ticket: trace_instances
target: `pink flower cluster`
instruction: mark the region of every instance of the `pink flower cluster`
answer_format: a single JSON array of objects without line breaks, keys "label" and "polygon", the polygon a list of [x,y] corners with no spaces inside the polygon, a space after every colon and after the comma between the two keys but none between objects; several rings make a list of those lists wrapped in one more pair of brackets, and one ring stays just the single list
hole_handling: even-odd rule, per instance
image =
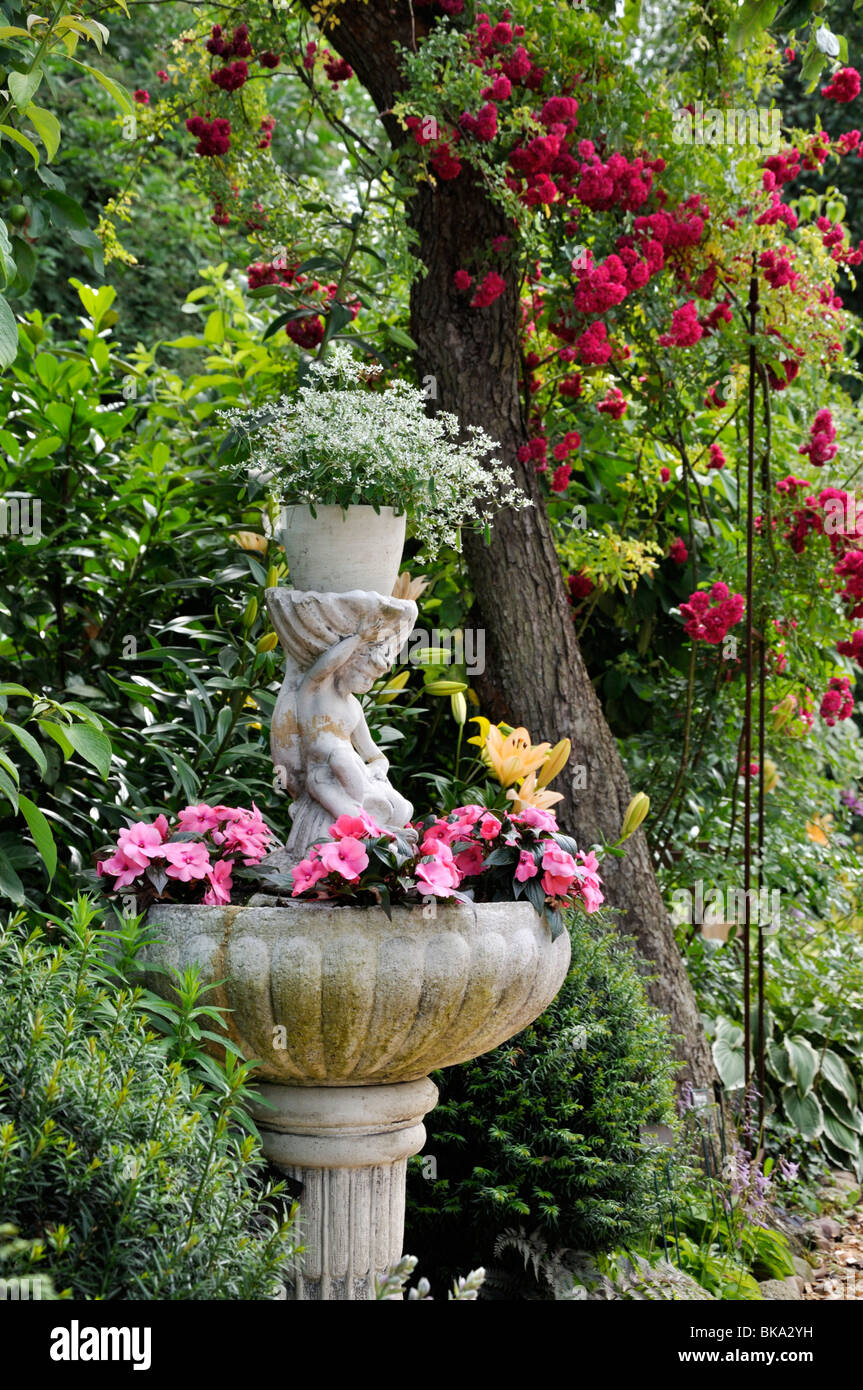
[{"label": "pink flower cluster", "polygon": [[[569,850],[550,811],[527,807],[518,812],[495,812],[476,804],[467,804],[442,817],[430,817],[416,825],[417,844],[396,846],[396,836],[382,830],[363,812],[355,816],[343,815],[330,827],[331,840],[314,845],[292,872],[292,897],[310,894],[319,899],[367,894],[380,899],[384,890],[390,902],[407,896],[486,900],[520,897],[524,892],[537,907],[547,899],[554,910],[577,903],[591,913],[604,902],[595,853]],[[538,878],[537,890],[523,887]]]},{"label": "pink flower cluster", "polygon": [[658,341],[660,345],[669,347],[673,346],[688,347],[695,345],[703,335],[704,331],[698,319],[697,310],[693,299],[673,311],[671,328],[669,332],[659,336]]},{"label": "pink flower cluster", "polygon": [[854,702],[849,679],[849,677],[834,677],[830,679],[827,690],[823,695],[819,711],[820,715],[828,726],[833,727],[838,721],[842,721],[850,717],[854,710]]},{"label": "pink flower cluster", "polygon": [[816,414],[811,428],[809,441],[799,447],[798,452],[802,455],[808,455],[811,464],[820,467],[834,458],[837,452],[836,431],[830,410],[822,407]]},{"label": "pink flower cluster", "polygon": [[209,884],[201,901],[210,905],[230,902],[232,887],[232,870],[239,859],[247,866],[257,865],[267,852],[272,834],[254,803],[250,809],[202,803],[188,806],[180,812],[173,831],[164,815],[158,816],[154,822],[135,822],[120,831],[111,856],[96,862],[99,875],[114,878],[113,892],[133,885],[148,888],[161,897],[170,880],[176,885],[204,881]]},{"label": "pink flower cluster", "polygon": [[821,89],[821,94],[826,98],[841,103],[848,103],[855,99],[860,94],[861,86],[860,74],[854,67],[844,67],[834,74],[829,84]]},{"label": "pink flower cluster", "polygon": [[726,584],[718,580],[709,591],[700,590],[693,593],[688,602],[680,605],[681,614],[687,619],[683,630],[695,641],[703,641],[712,645],[719,645],[732,627],[741,620],[744,609],[744,600],[741,594],[731,595]]}]

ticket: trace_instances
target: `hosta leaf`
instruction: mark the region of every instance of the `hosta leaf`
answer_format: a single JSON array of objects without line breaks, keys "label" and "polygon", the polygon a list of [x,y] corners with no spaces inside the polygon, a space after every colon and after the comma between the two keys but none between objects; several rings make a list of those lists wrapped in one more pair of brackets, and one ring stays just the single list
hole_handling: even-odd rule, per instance
[{"label": "hosta leaf", "polygon": [[798,1035],[793,1037],[787,1037],[783,1040],[793,1076],[797,1084],[799,1095],[803,1098],[811,1088],[819,1065],[818,1055],[807,1038]]},{"label": "hosta leaf", "polygon": [[857,1134],[828,1111],[823,1114],[824,1132],[833,1144],[844,1151],[856,1156],[860,1148],[860,1140]]},{"label": "hosta leaf", "polygon": [[715,1064],[721,1080],[726,1090],[734,1090],[744,1085],[745,1075],[744,1054],[740,1048],[732,1047],[724,1037],[717,1037],[713,1044],[712,1049]]},{"label": "hosta leaf", "polygon": [[812,1092],[802,1097],[794,1085],[783,1087],[782,1096],[783,1106],[789,1120],[797,1129],[803,1139],[811,1141],[818,1137],[824,1129],[824,1114],[817,1098]]},{"label": "hosta leaf", "polygon": [[854,1106],[857,1102],[857,1088],[852,1074],[848,1065],[842,1057],[830,1049],[826,1049],[823,1054],[821,1065],[822,1075],[830,1084],[844,1095],[850,1105]]}]

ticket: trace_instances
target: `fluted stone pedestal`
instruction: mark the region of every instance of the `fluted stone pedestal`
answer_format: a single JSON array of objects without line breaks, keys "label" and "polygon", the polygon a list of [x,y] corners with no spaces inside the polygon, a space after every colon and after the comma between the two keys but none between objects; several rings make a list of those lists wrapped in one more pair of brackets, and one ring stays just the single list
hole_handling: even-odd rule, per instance
[{"label": "fluted stone pedestal", "polygon": [[[531,1023],[556,996],[568,969],[571,943],[566,932],[552,942],[548,926],[526,901],[514,903],[456,904],[394,908],[390,918],[379,908],[306,902],[238,907],[163,905],[151,908],[147,925],[158,944],[148,947],[143,959],[180,970],[197,963],[203,983],[214,985],[207,1002],[225,1009],[224,1028],[243,1056],[256,1059],[261,1097],[271,1104],[253,1107],[267,1157],[300,1184],[305,1264],[292,1296],[306,1300],[366,1300],[374,1297],[374,1279],[402,1257],[406,1158],[420,1151],[426,1138],[422,1119],[438,1099],[428,1072],[474,1058],[503,1042]],[[170,977],[155,971],[144,978],[155,992],[172,997]]]},{"label": "fluted stone pedestal", "polygon": [[375,1277],[382,1276],[402,1256],[407,1158],[421,1151],[426,1138],[422,1118],[436,1103],[438,1090],[428,1078],[408,1083],[369,1087],[307,1088],[264,1085],[259,1091],[272,1108],[254,1106],[265,1154],[284,1174],[300,1183],[301,1238],[304,1247],[303,1268],[288,1295],[299,1301],[375,1299]]}]

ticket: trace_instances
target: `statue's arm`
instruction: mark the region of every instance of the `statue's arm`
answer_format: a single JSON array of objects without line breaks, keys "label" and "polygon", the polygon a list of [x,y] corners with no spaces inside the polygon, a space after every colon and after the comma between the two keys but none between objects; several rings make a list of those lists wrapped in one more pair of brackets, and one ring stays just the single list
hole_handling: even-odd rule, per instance
[{"label": "statue's arm", "polygon": [[359,634],[352,634],[336,643],[322,654],[305,673],[302,684],[308,689],[319,687],[327,679],[332,677],[364,642]]},{"label": "statue's arm", "polygon": [[388,770],[389,765],[388,760],[380,748],[373,739],[364,716],[360,710],[359,718],[352,733],[352,744],[361,757],[368,763],[375,763],[377,772]]}]

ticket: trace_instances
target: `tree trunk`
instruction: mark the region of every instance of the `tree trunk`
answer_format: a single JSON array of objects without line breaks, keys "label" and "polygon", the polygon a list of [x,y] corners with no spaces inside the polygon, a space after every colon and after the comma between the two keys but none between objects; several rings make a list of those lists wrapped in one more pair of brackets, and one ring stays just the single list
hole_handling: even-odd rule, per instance
[{"label": "tree trunk", "polygon": [[[536,740],[570,737],[574,746],[570,765],[554,784],[566,797],[559,807],[561,824],[583,845],[617,838],[631,790],[615,743],[579,651],[565,585],[535,467],[517,462],[517,449],[527,438],[520,393],[518,296],[514,275],[508,275],[506,292],[487,308],[469,308],[470,295],[454,289],[453,273],[493,239],[512,230],[466,169],[456,181],[420,184],[410,204],[410,218],[419,238],[416,253],[428,272],[414,282],[411,294],[411,330],[419,346],[416,362],[419,378],[435,378],[438,406],[457,415],[464,424],[479,424],[501,444],[500,454],[535,505],[521,511],[504,510],[495,520],[490,545],[476,535],[465,540],[466,557],[486,642],[485,709],[491,718],[527,727]],[[651,978],[648,987],[653,1004],[668,1016],[687,1078],[696,1084],[710,1084],[715,1074],[693,992],[653,870],[645,838],[640,831],[629,841],[626,859],[607,858],[604,868],[607,901],[620,911],[619,928],[634,937]],[[412,44],[411,18],[384,0],[352,0],[339,9],[340,22],[330,37],[373,97],[392,141],[403,137],[388,113],[400,83],[393,43]]]}]

